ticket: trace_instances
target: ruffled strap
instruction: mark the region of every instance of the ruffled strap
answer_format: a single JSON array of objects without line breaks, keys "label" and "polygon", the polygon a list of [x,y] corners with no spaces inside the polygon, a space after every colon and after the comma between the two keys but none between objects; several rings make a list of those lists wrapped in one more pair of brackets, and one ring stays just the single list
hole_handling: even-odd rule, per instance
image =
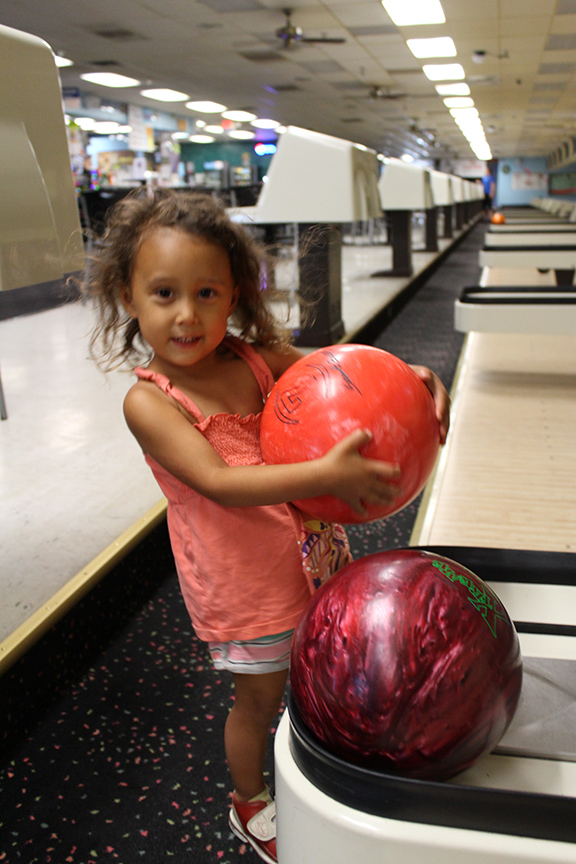
[{"label": "ruffled strap", "polygon": [[151,381],[157,385],[161,390],[181,404],[200,424],[205,418],[195,402],[171,383],[167,376],[142,367],[138,367],[134,370],[137,377],[140,379]]},{"label": "ruffled strap", "polygon": [[250,344],[239,338],[228,334],[225,340],[225,344],[246,362],[251,369],[256,379],[261,391],[264,400],[266,400],[275,382],[272,372],[260,354]]}]

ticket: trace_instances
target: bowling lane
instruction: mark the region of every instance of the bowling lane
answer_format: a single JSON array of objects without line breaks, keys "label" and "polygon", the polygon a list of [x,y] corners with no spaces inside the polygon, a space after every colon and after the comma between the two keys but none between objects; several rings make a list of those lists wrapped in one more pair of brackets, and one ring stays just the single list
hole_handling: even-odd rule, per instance
[{"label": "bowling lane", "polygon": [[434,477],[429,483],[411,540],[413,545],[461,545],[497,548],[576,552],[576,399],[576,336],[471,333],[466,339],[453,392],[452,428]]},{"label": "bowling lane", "polygon": [[524,285],[544,287],[556,287],[556,282],[553,270],[548,270],[541,272],[536,268],[527,267],[517,268],[497,268],[485,267],[482,271],[480,282],[481,287],[491,287],[522,286]]},{"label": "bowling lane", "polygon": [[[576,399],[576,336],[469,333],[466,339],[453,388],[452,430],[427,491],[410,542],[420,546],[449,545],[552,553],[576,551]],[[524,685],[518,712],[496,750],[450,782],[460,786],[492,788],[548,796],[576,797],[576,752],[573,685],[576,662],[576,641],[573,630],[576,619],[576,584],[560,584],[543,565],[542,578],[517,581],[490,578],[490,583],[517,624],[524,663]],[[481,281],[485,286],[553,284],[552,275],[526,270],[486,268]],[[568,688],[561,682],[568,673]]]}]

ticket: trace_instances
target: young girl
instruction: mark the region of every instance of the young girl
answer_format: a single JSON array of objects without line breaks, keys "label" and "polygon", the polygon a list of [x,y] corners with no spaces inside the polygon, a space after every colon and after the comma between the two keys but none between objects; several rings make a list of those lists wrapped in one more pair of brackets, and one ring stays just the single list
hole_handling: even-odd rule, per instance
[{"label": "young girl", "polygon": [[[242,228],[230,221],[221,207],[210,197],[160,189],[152,197],[142,194],[120,201],[111,216],[98,260],[90,272],[90,289],[98,301],[101,322],[91,342],[105,368],[146,358],[147,366],[134,369],[138,380],[125,397],[125,418],[168,501],[168,525],[182,593],[198,637],[206,641],[215,667],[232,671],[236,697],[225,727],[225,750],[233,784],[230,823],[233,831],[269,862],[276,862],[275,808],[263,776],[269,728],[279,709],[286,682],[291,635],[314,588],[351,559],[343,528],[308,519],[287,501],[327,494],[337,495],[361,514],[365,504],[393,500],[402,481],[396,466],[363,458],[358,449],[371,439],[369,430],[356,430],[320,459],[300,464],[264,466],[258,438],[262,406],[276,379],[300,356],[269,311],[262,277],[266,270],[262,251]],[[434,396],[443,441],[448,427],[448,395],[437,377],[429,369],[417,368]]]}]

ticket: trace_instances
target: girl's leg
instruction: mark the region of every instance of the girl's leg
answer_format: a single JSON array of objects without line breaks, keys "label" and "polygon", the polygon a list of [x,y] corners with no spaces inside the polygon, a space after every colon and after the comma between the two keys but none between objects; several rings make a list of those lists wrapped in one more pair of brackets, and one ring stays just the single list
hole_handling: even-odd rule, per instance
[{"label": "girl's leg", "polygon": [[270,726],[279,709],[287,678],[287,670],[261,674],[246,674],[234,673],[235,695],[234,705],[227,719],[225,730],[225,748],[235,792],[235,796],[238,801],[248,801],[259,794],[265,789],[264,768]]}]

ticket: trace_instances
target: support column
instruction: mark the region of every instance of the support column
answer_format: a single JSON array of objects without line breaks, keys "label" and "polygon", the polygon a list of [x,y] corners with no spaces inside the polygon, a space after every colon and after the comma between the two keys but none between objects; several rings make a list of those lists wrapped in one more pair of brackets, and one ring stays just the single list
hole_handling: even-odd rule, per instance
[{"label": "support column", "polygon": [[[312,347],[323,347],[334,344],[343,337],[345,332],[341,308],[342,282],[342,237],[340,227],[333,225],[320,225],[298,224],[298,249],[304,252],[299,260],[299,292],[305,303],[301,311],[305,322],[294,335],[294,344]],[[310,323],[306,323],[306,317],[310,317]],[[308,305],[312,308],[307,312]]]}]

